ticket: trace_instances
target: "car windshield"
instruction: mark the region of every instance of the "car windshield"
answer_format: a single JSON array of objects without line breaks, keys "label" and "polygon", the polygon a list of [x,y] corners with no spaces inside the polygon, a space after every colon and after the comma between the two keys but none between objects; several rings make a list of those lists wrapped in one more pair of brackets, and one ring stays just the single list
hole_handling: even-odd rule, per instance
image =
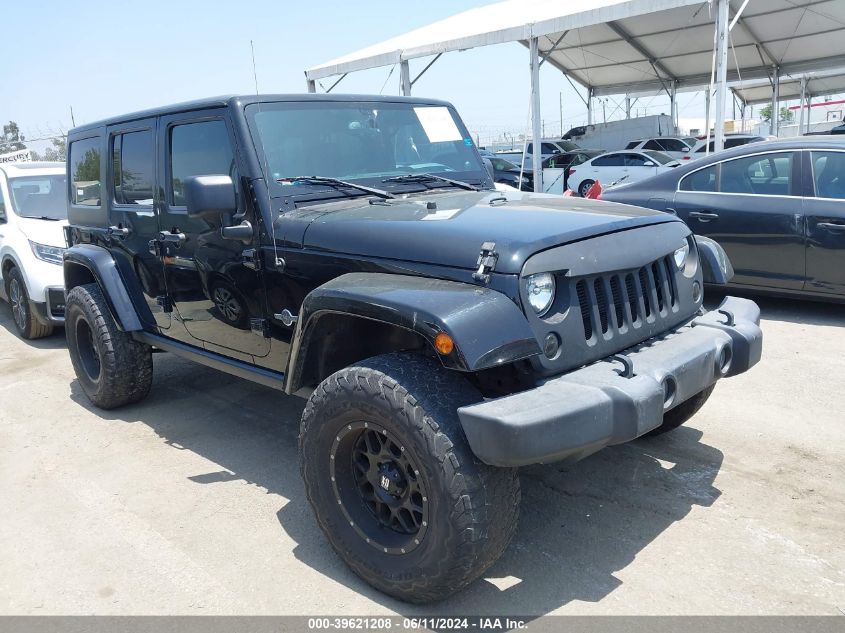
[{"label": "car windshield", "polygon": [[651,150],[644,150],[644,153],[657,162],[661,165],[676,161],[675,159],[667,155],[662,152]]},{"label": "car windshield", "polygon": [[66,177],[63,173],[54,175],[17,177],[8,179],[9,190],[13,209],[21,217],[55,220],[62,220],[67,218],[66,188]]},{"label": "car windshield", "polygon": [[[488,178],[486,169],[480,161],[469,133],[451,107],[417,103],[308,101],[259,103],[247,106],[246,112],[252,136],[266,174],[273,186],[284,188],[285,195],[320,199],[344,195],[316,182],[284,181],[293,176],[316,176],[333,178],[393,191],[412,192],[428,190],[432,188],[412,179],[385,181],[388,177],[412,174],[434,174],[477,185]],[[439,182],[436,187],[453,187],[445,182]]]}]

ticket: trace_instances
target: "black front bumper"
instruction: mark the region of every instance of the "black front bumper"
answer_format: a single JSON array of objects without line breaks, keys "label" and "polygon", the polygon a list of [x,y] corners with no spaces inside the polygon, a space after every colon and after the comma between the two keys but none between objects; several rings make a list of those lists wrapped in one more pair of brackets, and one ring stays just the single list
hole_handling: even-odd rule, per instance
[{"label": "black front bumper", "polygon": [[542,382],[530,390],[460,408],[458,414],[470,446],[478,458],[487,464],[506,467],[580,459],[606,446],[630,441],[659,426],[665,412],[715,383],[718,379],[743,373],[761,359],[762,333],[759,326],[760,310],[753,301],[728,296],[718,308],[660,336],[646,341],[615,356]]}]

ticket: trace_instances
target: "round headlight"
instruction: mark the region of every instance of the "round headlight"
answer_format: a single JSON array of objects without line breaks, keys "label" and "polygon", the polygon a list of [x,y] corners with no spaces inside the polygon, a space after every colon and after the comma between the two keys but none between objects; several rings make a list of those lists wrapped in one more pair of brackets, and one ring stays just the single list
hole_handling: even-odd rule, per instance
[{"label": "round headlight", "polygon": [[674,262],[679,270],[683,270],[690,252],[689,242],[685,242],[684,245],[676,250],[673,255]]},{"label": "round headlight", "polygon": [[554,300],[555,292],[555,280],[553,275],[549,273],[540,273],[527,276],[527,290],[528,302],[534,310],[537,316],[543,316],[550,308]]}]

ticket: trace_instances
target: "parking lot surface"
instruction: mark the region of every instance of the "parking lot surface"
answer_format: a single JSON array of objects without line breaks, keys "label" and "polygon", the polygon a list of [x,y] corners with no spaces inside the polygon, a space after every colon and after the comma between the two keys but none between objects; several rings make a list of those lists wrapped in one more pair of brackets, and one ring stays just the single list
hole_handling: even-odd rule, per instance
[{"label": "parking lot surface", "polygon": [[573,466],[534,466],[521,471],[523,496],[519,531],[503,557],[474,586],[442,603],[425,607],[409,606],[378,593],[352,574],[328,547],[305,500],[298,467],[297,436],[303,401],[164,354],[155,355],[155,384],[147,401],[109,413],[92,408],[77,384],[61,330],[49,338],[28,343],[14,336],[8,304],[0,304],[0,606],[2,614],[518,614],[845,614],[845,406],[845,306],[764,299],[764,360],[749,373],[720,383],[707,405],[686,426],[664,436],[607,449]]}]

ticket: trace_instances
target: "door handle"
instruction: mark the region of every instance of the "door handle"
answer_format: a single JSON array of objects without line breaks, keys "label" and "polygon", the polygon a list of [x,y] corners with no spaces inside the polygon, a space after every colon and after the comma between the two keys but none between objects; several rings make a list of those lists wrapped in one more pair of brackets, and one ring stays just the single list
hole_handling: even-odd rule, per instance
[{"label": "door handle", "polygon": [[689,213],[689,217],[697,219],[703,222],[708,222],[712,220],[718,219],[719,215],[714,213],[693,211]]},{"label": "door handle", "polygon": [[845,224],[834,223],[826,222],[821,223],[817,223],[817,227],[825,229],[836,232],[845,232]]},{"label": "door handle", "polygon": [[187,239],[185,233],[160,232],[158,236],[158,241],[163,244],[168,245],[180,246],[185,243]]}]

